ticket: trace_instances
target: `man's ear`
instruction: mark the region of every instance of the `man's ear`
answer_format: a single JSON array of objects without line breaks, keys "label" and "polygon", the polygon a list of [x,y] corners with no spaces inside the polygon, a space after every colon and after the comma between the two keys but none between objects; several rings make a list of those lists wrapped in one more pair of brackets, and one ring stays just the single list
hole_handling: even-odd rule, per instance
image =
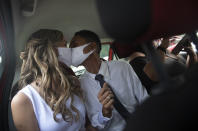
[{"label": "man's ear", "polygon": [[86,54],[95,49],[97,49],[97,44],[95,42],[91,42],[91,44],[85,47],[83,51],[84,54]]}]

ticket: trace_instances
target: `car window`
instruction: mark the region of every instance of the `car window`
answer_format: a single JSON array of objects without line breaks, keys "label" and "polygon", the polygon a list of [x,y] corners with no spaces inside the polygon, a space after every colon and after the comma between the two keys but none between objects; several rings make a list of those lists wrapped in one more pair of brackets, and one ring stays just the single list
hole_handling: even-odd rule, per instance
[{"label": "car window", "polygon": [[106,60],[108,60],[109,54],[110,45],[108,44],[104,44],[106,45],[102,45],[100,55],[100,57]]}]

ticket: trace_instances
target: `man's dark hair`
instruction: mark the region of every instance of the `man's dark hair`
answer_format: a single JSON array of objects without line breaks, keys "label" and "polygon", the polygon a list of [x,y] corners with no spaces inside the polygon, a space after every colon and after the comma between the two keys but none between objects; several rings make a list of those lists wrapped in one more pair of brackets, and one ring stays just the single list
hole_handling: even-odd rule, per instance
[{"label": "man's dark hair", "polygon": [[145,54],[146,56],[146,53],[142,46],[142,44],[139,44],[139,43],[135,45],[134,48],[134,52],[140,52]]},{"label": "man's dark hair", "polygon": [[97,45],[97,53],[100,54],[101,48],[101,42],[97,34],[91,31],[87,30],[81,30],[77,32],[76,32],[74,36],[78,36],[82,37],[88,42],[95,42]]}]

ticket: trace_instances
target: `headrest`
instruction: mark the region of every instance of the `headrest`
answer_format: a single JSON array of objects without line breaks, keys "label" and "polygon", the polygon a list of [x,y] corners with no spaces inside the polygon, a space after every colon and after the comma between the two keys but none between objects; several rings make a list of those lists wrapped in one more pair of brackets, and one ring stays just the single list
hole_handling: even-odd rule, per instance
[{"label": "headrest", "polygon": [[113,49],[118,57],[121,58],[125,58],[129,56],[134,52],[136,51],[137,44],[133,43],[135,44],[131,43],[132,44],[127,43],[129,44],[125,44],[115,41],[113,43],[112,41],[111,48],[113,48]]},{"label": "headrest", "polygon": [[117,40],[134,42],[135,41],[142,42],[163,37],[175,35],[184,33],[194,31],[198,28],[198,0],[123,0],[97,0],[97,4],[100,17],[105,30],[109,35]]}]

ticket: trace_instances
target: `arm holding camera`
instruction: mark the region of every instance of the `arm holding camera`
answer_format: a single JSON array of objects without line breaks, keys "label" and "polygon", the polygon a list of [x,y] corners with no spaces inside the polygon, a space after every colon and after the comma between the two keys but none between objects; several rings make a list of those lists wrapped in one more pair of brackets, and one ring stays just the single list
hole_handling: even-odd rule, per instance
[{"label": "arm holding camera", "polygon": [[173,50],[172,52],[174,55],[178,55],[181,50],[182,52],[182,50],[186,52],[187,53],[187,57],[186,64],[188,67],[191,66],[198,61],[197,55],[195,51],[193,49],[191,43],[190,37],[189,35],[185,35],[182,39]]},{"label": "arm holding camera", "polygon": [[194,63],[198,62],[198,58],[196,53],[193,49],[191,44],[190,46],[184,47],[184,51],[187,52],[187,56],[188,54],[187,58],[186,65],[189,67],[193,65]]}]

